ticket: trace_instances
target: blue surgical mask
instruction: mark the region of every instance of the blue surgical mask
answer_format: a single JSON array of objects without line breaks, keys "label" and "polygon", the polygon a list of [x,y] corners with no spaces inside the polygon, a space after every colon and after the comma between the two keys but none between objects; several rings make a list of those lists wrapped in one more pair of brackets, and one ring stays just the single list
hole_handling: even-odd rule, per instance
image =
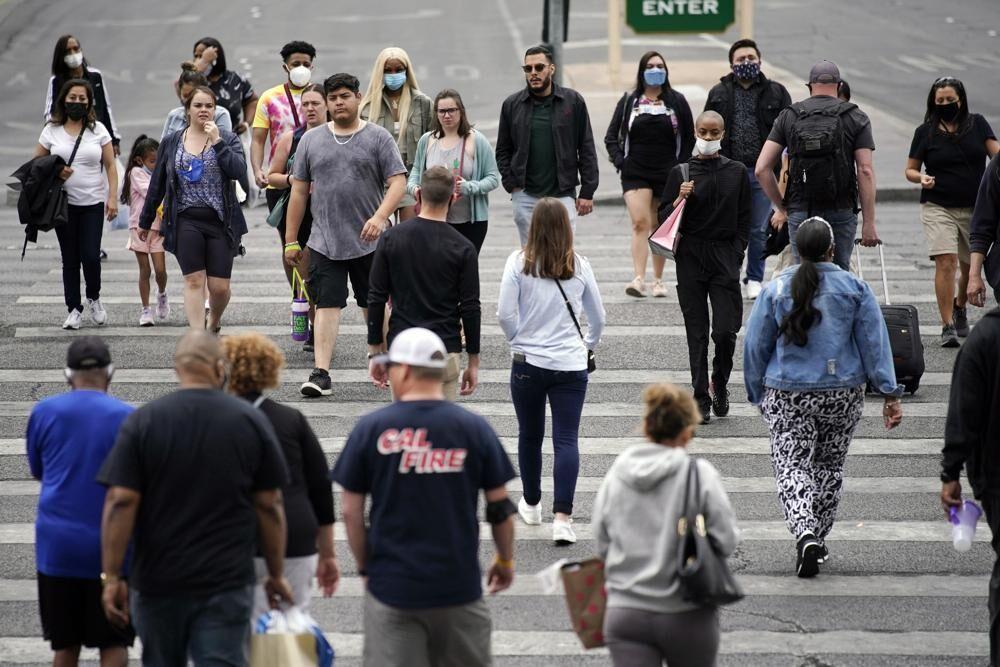
[{"label": "blue surgical mask", "polygon": [[144,164],[142,166],[143,171],[148,175],[151,176],[153,172],[153,169],[151,169]]},{"label": "blue surgical mask", "polygon": [[661,86],[666,82],[667,74],[665,69],[655,68],[652,68],[644,70],[643,75],[645,83],[650,86]]},{"label": "blue surgical mask", "polygon": [[393,91],[398,90],[405,84],[407,77],[406,72],[402,72],[398,73],[384,73],[384,82],[386,87]]}]

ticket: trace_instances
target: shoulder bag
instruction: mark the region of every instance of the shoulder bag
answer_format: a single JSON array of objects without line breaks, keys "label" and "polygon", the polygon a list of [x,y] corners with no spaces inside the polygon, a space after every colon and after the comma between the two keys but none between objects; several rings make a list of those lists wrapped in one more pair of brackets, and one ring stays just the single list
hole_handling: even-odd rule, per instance
[{"label": "shoulder bag", "polygon": [[[571,317],[575,327],[581,339],[584,340],[582,329],[578,321],[574,310],[561,284],[560,280],[554,279],[555,282],[563,298],[564,302]],[[593,350],[587,350],[587,372],[592,373],[597,369],[595,355]]]},{"label": "shoulder bag", "polygon": [[700,506],[700,483],[696,459],[691,458],[689,463],[683,511],[678,523],[679,546],[677,556],[677,573],[682,597],[685,601],[703,606],[710,607],[734,603],[742,599],[744,594],[727,566],[725,557],[718,554],[707,532],[705,519]]}]

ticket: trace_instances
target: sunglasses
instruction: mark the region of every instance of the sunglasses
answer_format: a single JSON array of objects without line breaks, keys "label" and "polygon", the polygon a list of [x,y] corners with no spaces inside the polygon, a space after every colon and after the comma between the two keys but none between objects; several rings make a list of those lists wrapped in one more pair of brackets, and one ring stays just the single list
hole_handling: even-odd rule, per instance
[{"label": "sunglasses", "polygon": [[523,65],[522,68],[523,72],[527,74],[532,73],[533,70],[536,73],[540,73],[546,70],[550,64],[536,63],[533,65]]},{"label": "sunglasses", "polygon": [[955,83],[960,83],[959,79],[949,76],[939,78],[934,81],[934,85],[942,84]]},{"label": "sunglasses", "polygon": [[460,109],[456,107],[451,108],[442,108],[437,110],[437,114],[441,116],[447,116],[459,113]]}]

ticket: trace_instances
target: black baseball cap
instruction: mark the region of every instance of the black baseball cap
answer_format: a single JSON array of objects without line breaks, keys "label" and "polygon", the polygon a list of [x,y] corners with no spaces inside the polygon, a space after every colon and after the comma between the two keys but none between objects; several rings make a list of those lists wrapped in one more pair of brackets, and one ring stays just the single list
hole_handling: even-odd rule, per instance
[{"label": "black baseball cap", "polygon": [[68,348],[66,366],[72,370],[84,370],[108,367],[111,363],[111,357],[109,349],[101,338],[94,336],[84,336],[73,341]]},{"label": "black baseball cap", "polygon": [[810,71],[808,83],[833,84],[840,83],[841,80],[840,71],[837,65],[831,61],[827,60],[821,60],[814,65]]}]

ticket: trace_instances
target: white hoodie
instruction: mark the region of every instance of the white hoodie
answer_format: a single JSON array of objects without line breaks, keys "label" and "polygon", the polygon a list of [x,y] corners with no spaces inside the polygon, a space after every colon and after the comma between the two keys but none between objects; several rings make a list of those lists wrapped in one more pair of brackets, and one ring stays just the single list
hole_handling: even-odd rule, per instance
[{"label": "white hoodie", "polygon": [[[605,573],[609,607],[623,607],[663,613],[681,612],[696,609],[697,605],[685,602],[680,596],[676,571],[679,542],[677,527],[683,508],[689,462],[694,461],[683,447],[670,447],[650,443],[629,447],[618,457],[605,477],[595,500],[592,522],[599,554],[605,560]],[[701,509],[706,521],[708,533],[722,555],[729,556],[740,541],[735,515],[716,469],[705,460],[697,459],[701,496]]]}]

